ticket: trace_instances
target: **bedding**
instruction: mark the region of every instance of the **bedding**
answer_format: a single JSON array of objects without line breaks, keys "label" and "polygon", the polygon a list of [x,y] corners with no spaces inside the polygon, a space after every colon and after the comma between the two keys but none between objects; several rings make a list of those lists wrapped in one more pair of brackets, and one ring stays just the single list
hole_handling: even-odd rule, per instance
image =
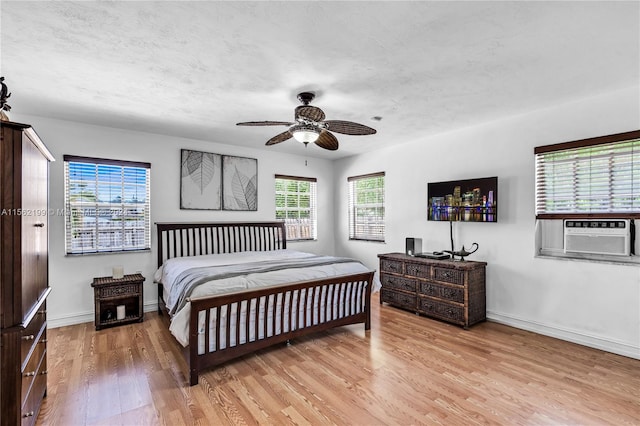
[{"label": "bedding", "polygon": [[[361,262],[352,259],[318,255],[287,249],[280,249],[257,252],[242,252],[172,258],[163,263],[154,275],[154,281],[163,284],[163,297],[167,308],[171,314],[170,332],[184,347],[189,344],[190,299],[198,298],[288,283],[370,271]],[[240,308],[243,314],[246,309],[252,310],[249,336],[242,333],[239,337],[240,343],[254,340],[257,334],[261,337],[280,332],[278,324],[275,330],[264,327],[255,328],[253,321],[256,308],[262,324],[265,310],[264,303],[275,303],[277,315],[288,315],[289,300],[276,300],[272,297],[267,301],[261,301],[258,307],[255,302],[248,306],[245,302]],[[321,320],[324,304],[319,308],[312,308],[311,303],[305,312],[293,312],[300,322],[305,315],[313,324]],[[198,353],[204,353],[202,334],[208,329],[212,331],[212,323],[207,328],[203,315],[199,317],[198,332],[200,336],[198,344]],[[341,288],[338,295],[328,301],[336,306],[340,297],[350,293],[347,288]],[[376,274],[372,287],[372,292],[379,291],[381,284]],[[225,320],[227,314],[236,315],[236,306],[231,308],[231,312],[222,311],[220,321]],[[312,296],[304,293],[290,296],[295,298]],[[312,305],[315,306],[320,296],[316,294]],[[215,342],[217,336],[213,333],[209,342]],[[268,323],[271,323],[271,314],[268,313]],[[232,347],[236,343],[232,334]],[[242,331],[246,324],[241,323]],[[336,315],[340,315],[339,311],[335,309]],[[235,331],[234,323],[231,331]],[[218,320],[212,316],[212,321]]]}]

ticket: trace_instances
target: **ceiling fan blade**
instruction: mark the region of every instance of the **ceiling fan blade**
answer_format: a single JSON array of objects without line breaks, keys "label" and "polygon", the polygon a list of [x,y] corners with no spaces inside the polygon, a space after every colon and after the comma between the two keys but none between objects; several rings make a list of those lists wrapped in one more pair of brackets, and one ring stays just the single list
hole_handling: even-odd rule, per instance
[{"label": "ceiling fan blade", "polygon": [[293,136],[292,135],[288,130],[275,136],[268,141],[267,141],[266,145],[273,145],[287,140],[291,138]]},{"label": "ceiling fan blade", "polygon": [[249,122],[241,122],[236,124],[236,125],[241,126],[279,126],[277,125],[290,126],[294,124],[294,123],[289,122],[275,121],[253,121]]},{"label": "ceiling fan blade", "polygon": [[336,132],[349,135],[368,135],[375,134],[376,130],[367,126],[357,123],[348,121],[338,120],[328,120],[323,122],[327,125],[327,129]]},{"label": "ceiling fan blade", "polygon": [[320,134],[319,138],[315,142],[319,147],[329,150],[338,150],[338,141],[335,136],[331,133],[325,130],[323,130]]},{"label": "ceiling fan blade", "polygon": [[319,108],[314,106],[304,105],[296,107],[295,111],[295,115],[296,121],[300,117],[305,118],[312,121],[319,122],[324,120],[325,116],[324,112]]}]

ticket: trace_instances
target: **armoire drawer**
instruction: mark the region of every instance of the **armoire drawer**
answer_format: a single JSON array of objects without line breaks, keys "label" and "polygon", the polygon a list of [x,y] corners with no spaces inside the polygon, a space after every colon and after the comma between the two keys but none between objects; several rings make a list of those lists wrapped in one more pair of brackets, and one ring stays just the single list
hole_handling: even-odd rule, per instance
[{"label": "armoire drawer", "polygon": [[29,353],[36,343],[41,339],[41,335],[46,331],[46,314],[38,312],[32,320],[30,324],[21,332],[21,358],[22,362],[21,366],[24,368]]},{"label": "armoire drawer", "polygon": [[39,342],[35,347],[21,373],[22,379],[22,396],[21,400],[24,406],[26,398],[35,379],[41,369],[41,365],[45,358],[46,347],[45,344]]},{"label": "armoire drawer", "polygon": [[46,351],[41,358],[42,361],[34,376],[30,377],[32,380],[26,384],[23,377],[23,389],[27,388],[29,393],[25,396],[23,393],[23,400],[21,412],[21,426],[27,426],[34,425],[42,403],[42,400],[46,392],[47,384],[47,372]]}]

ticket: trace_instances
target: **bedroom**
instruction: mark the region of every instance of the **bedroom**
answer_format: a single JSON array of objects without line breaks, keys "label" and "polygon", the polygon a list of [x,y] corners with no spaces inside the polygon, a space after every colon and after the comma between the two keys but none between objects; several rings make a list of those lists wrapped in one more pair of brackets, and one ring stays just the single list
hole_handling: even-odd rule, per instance
[{"label": "bedroom", "polygon": [[[534,147],[640,129],[637,3],[575,3],[551,12],[533,2],[523,11],[512,5],[492,18],[492,3],[480,4],[477,14],[438,4],[423,12],[436,14],[422,40],[408,42],[422,22],[410,19],[414,5],[395,9],[369,5],[366,14],[347,4],[343,16],[320,4],[287,5],[286,11],[226,5],[260,30],[285,13],[287,25],[270,46],[248,45],[255,56],[239,60],[233,46],[218,48],[224,59],[191,64],[186,69],[204,64],[207,78],[185,86],[160,68],[147,75],[137,61],[99,70],[87,65],[85,58],[110,65],[123,48],[141,55],[146,45],[129,47],[113,34],[104,36],[115,48],[94,51],[90,28],[100,22],[88,3],[67,8],[60,4],[55,20],[37,12],[45,3],[2,2],[2,73],[11,91],[12,120],[32,124],[56,159],[51,165],[50,208],[64,209],[63,155],[67,154],[148,162],[152,164],[152,221],[253,221],[274,219],[273,175],[314,176],[318,179],[318,241],[293,243],[295,249],[357,258],[377,270],[377,254],[404,250],[405,237],[420,237],[427,248],[447,248],[450,227],[425,219],[427,182],[498,175],[503,209],[497,224],[454,224],[455,241],[461,245],[477,242],[481,248],[469,259],[487,261],[487,316],[489,320],[638,359],[640,348],[640,275],[637,266],[535,258]],[[141,271],[145,278],[145,312],[155,311],[156,297],[150,278],[157,267],[154,252],[77,257],[64,256],[64,217],[51,217],[50,234],[48,321],[51,328],[94,321],[92,277],[111,275],[113,265],[122,265],[126,273]],[[258,212],[193,211],[179,209],[180,149],[190,149],[258,159]],[[316,101],[330,118],[351,119],[378,128],[378,135],[359,138],[342,136],[340,149],[332,154],[290,142],[265,148],[263,143],[276,132],[235,127],[236,121],[289,118],[296,104],[295,93],[305,87],[324,92]],[[386,236],[384,244],[348,240],[346,179],[351,176],[381,171],[386,171]],[[365,50],[351,62],[344,60],[350,50],[358,51],[358,25],[345,34],[302,37],[308,24],[318,31],[333,19],[341,25],[360,13],[363,32],[378,24],[383,30],[366,37]],[[353,39],[330,56],[331,70],[317,69],[314,52],[301,51],[297,39],[322,44]],[[457,28],[466,28],[467,34],[498,26],[510,21],[513,40],[496,33],[471,44]],[[187,115],[190,98],[203,95],[218,104],[215,109]],[[573,20],[586,23],[569,27],[566,33],[545,32],[547,39],[535,28],[536,24],[558,24]],[[127,93],[128,85],[152,88],[155,83],[164,91],[144,104],[144,94]],[[139,14],[139,19],[157,19],[156,31],[173,29],[158,9]],[[437,65],[428,67],[431,57],[458,64],[445,79]],[[386,60],[370,65],[362,58],[382,47],[388,48]],[[247,22],[237,17],[225,42],[241,36]],[[44,39],[32,38],[17,30],[19,24],[40,29]],[[209,122],[218,132],[195,134],[197,121]],[[123,35],[139,24],[115,13],[109,18],[122,19]],[[393,33],[383,20],[407,22],[403,29]],[[129,116],[139,103],[146,107],[144,117]],[[314,12],[315,24],[294,18]],[[172,126],[172,118],[188,116],[186,124]],[[220,12],[210,19],[220,27],[225,15]],[[86,97],[94,100],[90,109],[77,104]],[[388,141],[388,134],[407,141],[399,145]],[[518,56],[517,42],[524,42],[527,49]],[[61,59],[65,49],[74,54],[72,59]],[[104,122],[91,121],[92,109]],[[154,37],[152,28],[138,35]],[[438,45],[450,46],[451,52],[436,49]],[[286,72],[299,68],[304,77]],[[379,122],[368,121],[375,114],[383,117]],[[416,59],[424,47],[426,60]],[[363,71],[367,79],[352,74]],[[64,34],[65,27],[78,29]],[[525,37],[534,33],[540,40]]]}]

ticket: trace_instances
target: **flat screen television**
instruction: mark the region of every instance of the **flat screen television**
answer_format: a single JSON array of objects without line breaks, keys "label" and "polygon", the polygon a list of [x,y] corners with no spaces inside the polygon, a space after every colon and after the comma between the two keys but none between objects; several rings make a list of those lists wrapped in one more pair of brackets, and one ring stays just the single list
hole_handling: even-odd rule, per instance
[{"label": "flat screen television", "polygon": [[498,216],[498,181],[497,177],[482,178],[428,183],[428,221],[456,221],[479,222],[497,222]]}]

